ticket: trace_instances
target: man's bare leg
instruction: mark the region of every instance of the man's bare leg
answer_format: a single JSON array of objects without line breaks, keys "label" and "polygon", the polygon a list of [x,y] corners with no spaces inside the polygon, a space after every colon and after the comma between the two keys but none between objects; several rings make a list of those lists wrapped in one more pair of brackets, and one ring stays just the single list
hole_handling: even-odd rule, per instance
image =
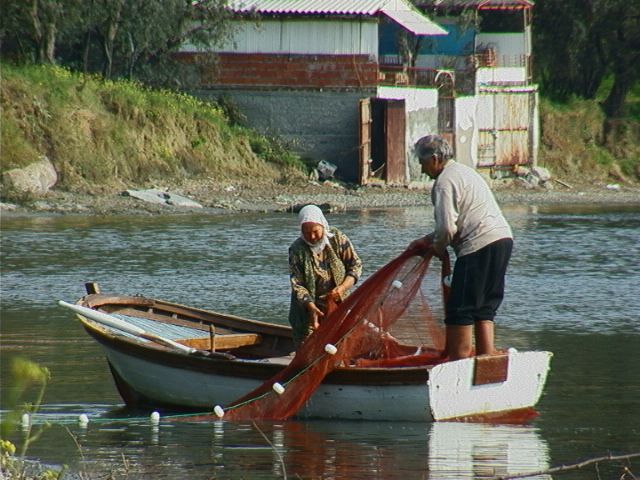
[{"label": "man's bare leg", "polygon": [[472,339],[473,326],[461,325],[446,325],[446,348],[449,360],[456,360],[470,357],[473,348]]},{"label": "man's bare leg", "polygon": [[489,320],[483,320],[475,322],[475,339],[476,355],[490,354],[491,355],[496,353],[494,342],[494,322]]}]

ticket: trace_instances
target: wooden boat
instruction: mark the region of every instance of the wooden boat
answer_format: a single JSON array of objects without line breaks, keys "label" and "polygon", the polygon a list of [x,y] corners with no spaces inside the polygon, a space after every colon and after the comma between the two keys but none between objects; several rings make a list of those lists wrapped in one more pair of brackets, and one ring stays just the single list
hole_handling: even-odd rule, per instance
[{"label": "wooden boat", "polygon": [[[291,361],[294,351],[290,327],[246,319],[142,296],[101,295],[96,284],[87,284],[88,294],[73,304],[60,301],[60,305],[75,311],[83,327],[103,348],[119,393],[127,406],[176,409],[212,412],[216,405],[225,405],[248,393],[275,375]],[[436,365],[386,368],[340,367],[330,373],[297,415],[304,418],[366,419],[398,421],[423,421],[446,420],[514,422],[526,421],[535,414],[534,408],[543,391],[552,354],[544,351],[518,352],[512,350],[501,355],[476,357]]]}]

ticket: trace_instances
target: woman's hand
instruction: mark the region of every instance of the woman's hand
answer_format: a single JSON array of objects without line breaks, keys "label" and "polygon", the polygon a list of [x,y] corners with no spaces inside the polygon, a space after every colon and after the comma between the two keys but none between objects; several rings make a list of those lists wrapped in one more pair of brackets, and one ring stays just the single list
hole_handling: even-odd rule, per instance
[{"label": "woman's hand", "polygon": [[355,285],[355,278],[350,275],[346,275],[342,283],[334,288],[326,295],[327,299],[331,299],[336,303],[340,303],[345,296],[348,291]]},{"label": "woman's hand", "polygon": [[347,289],[345,288],[341,285],[332,289],[330,292],[328,292],[326,296],[327,300],[330,300],[336,303],[340,303],[342,300],[344,294]]},{"label": "woman's hand", "polygon": [[309,326],[312,331],[315,331],[319,326],[319,318],[324,317],[324,313],[318,308],[314,302],[309,302],[306,307],[309,314]]}]

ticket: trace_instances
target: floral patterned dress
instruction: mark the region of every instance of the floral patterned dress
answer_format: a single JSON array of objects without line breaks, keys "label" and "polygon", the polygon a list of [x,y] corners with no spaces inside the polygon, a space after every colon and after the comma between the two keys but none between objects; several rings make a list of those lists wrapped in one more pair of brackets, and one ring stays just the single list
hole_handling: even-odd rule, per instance
[{"label": "floral patterned dress", "polygon": [[315,255],[303,239],[299,238],[290,245],[289,252],[289,260],[290,280],[292,291],[289,315],[289,321],[292,327],[294,343],[297,347],[310,333],[309,316],[306,307],[308,303],[313,302],[321,309],[326,307],[323,297],[334,288],[342,283],[346,275],[352,276],[357,282],[362,272],[362,262],[348,237],[334,226],[329,231],[334,234],[329,240],[329,244],[319,255]]}]

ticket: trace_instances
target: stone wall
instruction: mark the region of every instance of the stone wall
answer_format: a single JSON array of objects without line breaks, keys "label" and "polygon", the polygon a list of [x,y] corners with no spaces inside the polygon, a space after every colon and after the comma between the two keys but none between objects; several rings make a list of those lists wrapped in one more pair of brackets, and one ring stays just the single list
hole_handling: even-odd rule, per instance
[{"label": "stone wall", "polygon": [[314,164],[322,160],[330,162],[337,166],[336,177],[354,183],[358,176],[359,144],[359,99],[375,96],[375,89],[367,89],[343,91],[277,90],[242,90],[220,87],[200,90],[194,93],[201,98],[214,100],[221,96],[229,98],[240,110],[246,116],[248,125],[266,134],[271,134],[292,142],[295,150],[304,158],[312,159]]}]

